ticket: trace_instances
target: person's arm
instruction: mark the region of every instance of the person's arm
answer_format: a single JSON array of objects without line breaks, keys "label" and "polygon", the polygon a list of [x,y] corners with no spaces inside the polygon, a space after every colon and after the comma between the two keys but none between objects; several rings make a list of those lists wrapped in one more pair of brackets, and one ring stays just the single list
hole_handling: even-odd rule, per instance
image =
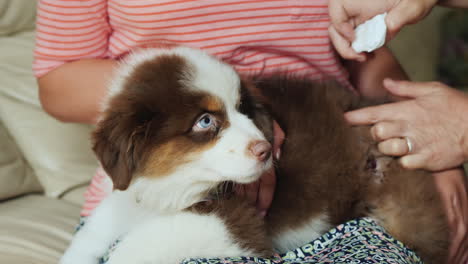
[{"label": "person's arm", "polygon": [[407,80],[408,77],[392,53],[388,48],[384,47],[373,52],[366,61],[362,62],[354,61],[345,61],[345,66],[348,70],[350,74],[350,78],[351,82],[361,95],[368,99],[381,100],[393,100],[398,99],[391,95],[383,86],[383,80],[386,78],[390,78],[398,80]]},{"label": "person's arm", "polygon": [[109,46],[108,41],[112,29],[108,23],[107,14],[107,0],[96,0],[91,4],[87,2],[78,5],[66,0],[38,0],[33,70],[35,75],[38,79],[40,99],[44,109],[54,117],[62,121],[70,122],[93,123],[97,114],[99,102],[103,95],[112,69],[112,61],[104,60],[108,55]]},{"label": "person's arm", "polygon": [[95,123],[97,117],[100,109],[101,100],[105,96],[108,82],[117,63],[116,61],[104,59],[86,59],[64,64],[46,74],[38,79],[40,100],[45,111],[59,120],[65,122]]}]

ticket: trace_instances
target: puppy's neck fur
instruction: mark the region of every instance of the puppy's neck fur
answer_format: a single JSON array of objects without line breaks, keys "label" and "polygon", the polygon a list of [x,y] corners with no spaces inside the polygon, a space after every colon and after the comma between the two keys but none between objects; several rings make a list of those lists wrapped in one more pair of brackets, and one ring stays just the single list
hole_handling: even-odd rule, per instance
[{"label": "puppy's neck fur", "polygon": [[211,190],[217,187],[220,183],[209,180],[216,177],[213,172],[203,172],[207,180],[194,182],[189,180],[195,176],[199,177],[202,172],[188,168],[181,168],[173,174],[179,174],[166,177],[151,178],[149,177],[138,177],[130,186],[128,190],[134,194],[136,202],[153,211],[161,213],[173,213],[185,210],[195,204],[205,200]]}]

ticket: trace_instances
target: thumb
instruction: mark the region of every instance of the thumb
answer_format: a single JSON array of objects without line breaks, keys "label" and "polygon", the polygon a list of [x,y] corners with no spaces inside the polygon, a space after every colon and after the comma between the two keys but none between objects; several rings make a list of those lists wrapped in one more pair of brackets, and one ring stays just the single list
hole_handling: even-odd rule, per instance
[{"label": "thumb", "polygon": [[422,8],[418,6],[420,1],[400,1],[396,6],[389,11],[386,17],[386,23],[388,30],[388,34],[392,37],[396,35],[405,25],[413,23],[420,15],[421,17],[421,12]]}]

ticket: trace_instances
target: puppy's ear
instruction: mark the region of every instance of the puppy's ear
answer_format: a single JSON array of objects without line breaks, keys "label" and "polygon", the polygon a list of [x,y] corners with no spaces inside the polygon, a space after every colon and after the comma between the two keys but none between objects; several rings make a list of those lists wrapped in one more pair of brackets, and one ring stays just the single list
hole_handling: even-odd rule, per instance
[{"label": "puppy's ear", "polygon": [[123,190],[127,189],[132,179],[132,176],[137,169],[137,165],[135,157],[135,147],[133,143],[135,131],[126,131],[121,119],[115,114],[113,116],[109,116],[100,121],[96,129],[93,134],[93,149],[107,174],[111,177],[114,185],[114,189]]}]

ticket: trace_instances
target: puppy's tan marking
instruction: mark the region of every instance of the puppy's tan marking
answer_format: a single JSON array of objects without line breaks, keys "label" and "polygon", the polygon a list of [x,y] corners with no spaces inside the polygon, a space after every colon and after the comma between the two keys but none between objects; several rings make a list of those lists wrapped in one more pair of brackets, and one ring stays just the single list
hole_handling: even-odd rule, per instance
[{"label": "puppy's tan marking", "polygon": [[224,105],[220,99],[214,96],[206,96],[201,100],[200,105],[201,108],[213,113],[220,112],[224,112]]},{"label": "puppy's tan marking", "polygon": [[176,169],[183,165],[192,161],[197,158],[197,155],[214,146],[217,142],[217,138],[202,144],[193,142],[192,140],[184,136],[178,136],[171,140],[154,149],[149,156],[148,160],[144,166],[143,175],[150,178],[163,177],[171,174]]}]

